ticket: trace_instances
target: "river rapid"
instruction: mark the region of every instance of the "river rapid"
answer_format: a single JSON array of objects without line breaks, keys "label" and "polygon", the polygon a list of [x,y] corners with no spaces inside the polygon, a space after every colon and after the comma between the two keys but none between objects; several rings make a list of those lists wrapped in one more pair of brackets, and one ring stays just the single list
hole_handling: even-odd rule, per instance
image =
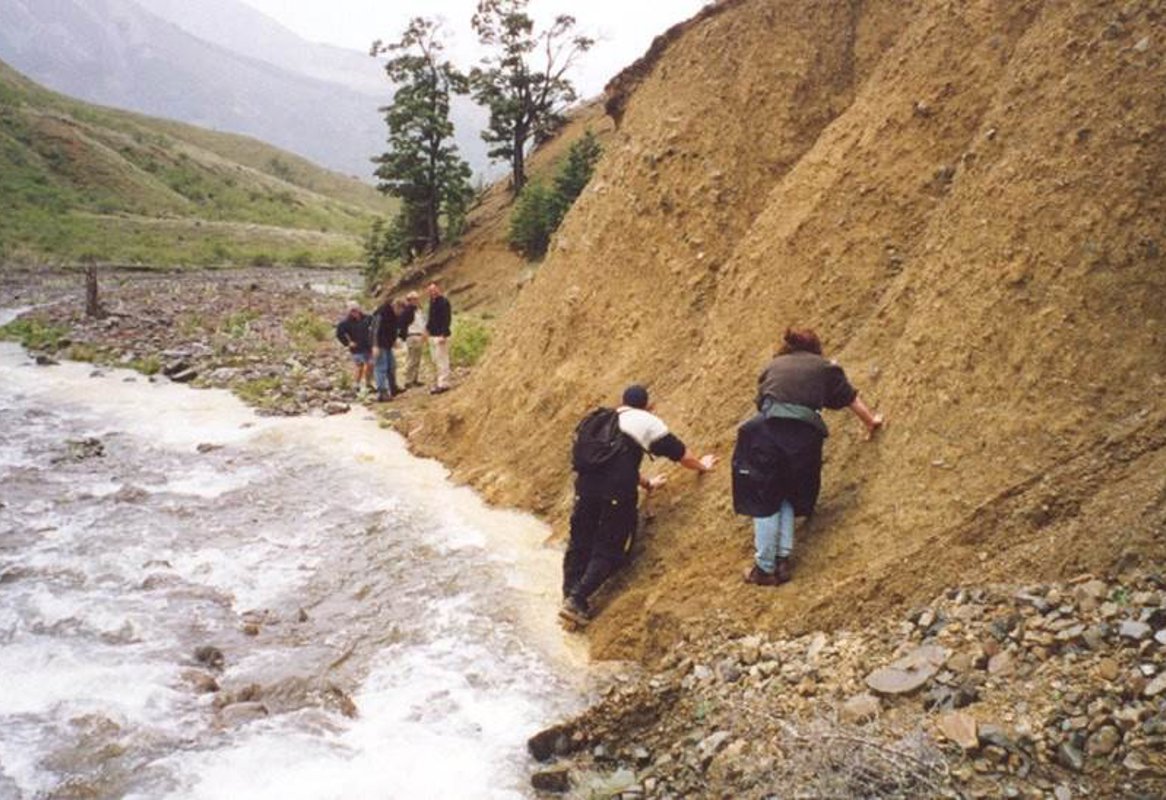
[{"label": "river rapid", "polygon": [[588,669],[580,644],[565,640],[554,621],[560,555],[543,544],[550,531],[530,517],[486,508],[468,489],[453,487],[440,464],[410,457],[402,440],[359,410],[337,417],[263,418],[223,391],[190,389],[126,372],[73,363],[39,367],[16,345],[0,345],[0,798],[517,798],[531,796],[525,739],[545,725],[582,708]]}]

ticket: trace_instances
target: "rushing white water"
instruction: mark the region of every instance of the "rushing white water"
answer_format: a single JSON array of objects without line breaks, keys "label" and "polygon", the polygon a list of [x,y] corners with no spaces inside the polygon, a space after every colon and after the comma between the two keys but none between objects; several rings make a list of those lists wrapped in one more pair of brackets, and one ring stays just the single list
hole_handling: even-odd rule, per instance
[{"label": "rushing white water", "polygon": [[[400,439],[360,411],[332,418],[260,418],[224,392],[193,390],[120,371],[94,376],[88,364],[36,367],[18,347],[0,343],[0,732],[0,797],[265,798],[505,798],[529,796],[525,738],[581,704],[584,657],[554,626],[559,554],[542,544],[549,532],[530,517],[486,508],[469,490],[450,486],[439,463],[411,458]],[[203,645],[220,649],[226,662],[218,670],[194,657]],[[215,697],[262,702],[268,714],[244,704],[217,709]],[[199,693],[195,680],[214,676],[222,691]]]}]

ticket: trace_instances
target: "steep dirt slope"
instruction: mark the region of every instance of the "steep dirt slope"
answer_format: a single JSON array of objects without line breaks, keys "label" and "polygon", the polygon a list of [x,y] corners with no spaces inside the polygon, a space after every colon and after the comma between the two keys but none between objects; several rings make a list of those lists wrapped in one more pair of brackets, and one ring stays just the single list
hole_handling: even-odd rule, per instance
[{"label": "steep dirt slope", "polygon": [[800,629],[858,622],[966,579],[1036,580],[1166,559],[1166,441],[1163,236],[1164,19],[1161,3],[738,0],[678,31],[655,60],[640,65],[619,124],[593,181],[561,228],[549,258],[519,296],[473,379],[437,404],[416,439],[496,500],[548,513],[562,532],[571,497],[567,454],[572,425],[591,403],[610,400],[631,380],[650,384],[664,418],[691,445],[729,455],[736,425],[750,413],[756,377],[789,322],[814,326],[866,397],[891,419],[877,443],[862,443],[858,422],[833,414],[819,513],[799,534],[794,583],[773,591],[745,587],[739,576],[752,551],[750,526],[731,512],[727,465],[703,480],[669,467],[674,481],[656,498],[644,554],[609,594],[593,638],[599,656],[644,656],[725,609],[743,627]]}]

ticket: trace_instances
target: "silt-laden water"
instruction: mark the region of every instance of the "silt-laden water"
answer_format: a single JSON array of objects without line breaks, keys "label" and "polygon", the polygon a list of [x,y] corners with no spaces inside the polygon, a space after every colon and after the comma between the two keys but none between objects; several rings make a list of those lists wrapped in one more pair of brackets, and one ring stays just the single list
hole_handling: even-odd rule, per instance
[{"label": "silt-laden water", "polygon": [[[191,390],[115,370],[95,378],[89,365],[34,366],[20,348],[3,343],[0,356],[0,798],[508,798],[530,796],[525,738],[581,705],[582,657],[566,645],[552,623],[559,556],[541,544],[549,532],[529,517],[487,509],[468,491],[449,486],[439,464],[409,457],[401,441],[358,410],[338,418],[260,419],[225,392]],[[222,688],[206,692],[209,677]]]}]

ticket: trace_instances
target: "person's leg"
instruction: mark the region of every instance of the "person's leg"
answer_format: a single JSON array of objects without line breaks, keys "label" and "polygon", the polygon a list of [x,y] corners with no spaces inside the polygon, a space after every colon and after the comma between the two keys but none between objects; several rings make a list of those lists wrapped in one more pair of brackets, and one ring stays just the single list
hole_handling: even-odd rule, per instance
[{"label": "person's leg", "polygon": [[770,574],[774,572],[777,555],[781,511],[777,513],[768,517],[757,517],[753,518],[755,544],[755,563],[757,568],[764,573]]},{"label": "person's leg", "polygon": [[423,344],[419,336],[411,336],[406,340],[407,356],[406,376],[405,374],[405,386],[415,386],[420,385],[419,378],[419,372],[422,355],[422,350]]},{"label": "person's leg", "polygon": [[778,535],[776,541],[776,557],[782,559],[787,558],[791,555],[794,544],[794,509],[789,500],[783,500],[782,504],[778,513]]},{"label": "person's leg", "polygon": [[392,348],[386,349],[385,366],[385,377],[386,389],[392,395],[397,395],[400,391],[396,377],[396,358]]},{"label": "person's leg", "polygon": [[563,563],[563,597],[570,596],[581,578],[590,559],[597,526],[604,501],[599,498],[576,496],[570,520],[570,537]]},{"label": "person's leg", "polygon": [[632,497],[623,499],[606,499],[600,512],[594,548],[586,569],[572,591],[572,597],[585,607],[588,599],[622,563],[624,558],[624,546],[637,521],[636,498]]},{"label": "person's leg", "polygon": [[384,349],[380,349],[376,357],[374,366],[375,386],[379,399],[385,399],[389,389],[388,369],[389,361],[391,355]]},{"label": "person's leg", "polygon": [[436,374],[436,388],[444,390],[449,388],[450,374],[450,341],[447,336],[440,341],[435,343],[434,355]]}]

